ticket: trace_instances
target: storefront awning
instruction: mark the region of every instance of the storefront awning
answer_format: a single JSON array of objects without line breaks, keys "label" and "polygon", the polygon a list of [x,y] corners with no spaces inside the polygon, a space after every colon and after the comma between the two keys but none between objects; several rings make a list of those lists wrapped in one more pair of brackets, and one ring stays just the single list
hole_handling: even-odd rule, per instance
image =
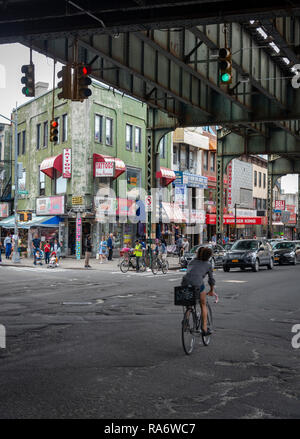
[{"label": "storefront awning", "polygon": [[113,179],[117,178],[126,171],[126,166],[124,162],[120,159],[119,158],[95,153],[94,155],[93,153],[93,176],[95,177],[97,176],[96,169],[96,163],[102,162],[103,163],[113,163],[114,165],[114,174]]},{"label": "storefront awning", "polygon": [[[63,220],[58,216],[37,216],[34,214],[32,215],[32,219],[31,221],[23,222],[18,221],[18,228],[26,229],[30,229],[32,227],[58,227],[59,223]],[[7,228],[14,228],[15,223],[15,219],[14,215],[13,215],[1,221],[0,222],[0,227]]]},{"label": "storefront awning", "polygon": [[53,180],[55,176],[55,171],[56,171],[60,174],[62,174],[63,158],[62,154],[59,154],[59,155],[51,157],[44,159],[40,166],[40,170]]},{"label": "storefront awning", "polygon": [[175,180],[176,178],[175,172],[170,169],[162,167],[160,167],[160,170],[156,172],[156,178],[158,179],[162,179],[163,183],[163,185],[167,186]]}]

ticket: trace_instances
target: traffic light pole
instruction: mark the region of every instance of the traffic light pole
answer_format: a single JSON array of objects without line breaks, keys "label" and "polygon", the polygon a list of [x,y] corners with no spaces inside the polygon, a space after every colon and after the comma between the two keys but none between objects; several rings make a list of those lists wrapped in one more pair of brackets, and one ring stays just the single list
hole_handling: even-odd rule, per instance
[{"label": "traffic light pole", "polygon": [[17,212],[18,196],[18,131],[18,121],[17,102],[16,107],[14,115],[14,121],[1,114],[0,116],[14,124],[15,136],[15,143],[14,166],[14,177],[15,183],[14,204],[14,243],[13,262],[20,263],[20,259],[18,251],[18,216]]}]

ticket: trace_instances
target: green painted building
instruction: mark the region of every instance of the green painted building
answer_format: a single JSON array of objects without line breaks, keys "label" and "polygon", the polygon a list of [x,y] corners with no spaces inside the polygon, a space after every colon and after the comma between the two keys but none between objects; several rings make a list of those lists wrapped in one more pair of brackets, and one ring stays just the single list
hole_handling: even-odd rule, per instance
[{"label": "green painted building", "polygon": [[[58,90],[48,92],[44,83],[38,83],[36,87],[37,97],[18,108],[18,161],[22,164],[23,176],[19,181],[19,190],[18,211],[31,212],[40,216],[57,216],[59,223],[55,232],[64,243],[64,255],[76,254],[76,218],[81,217],[81,243],[84,251],[85,236],[90,233],[93,237],[94,253],[98,247],[99,239],[103,233],[114,232],[116,236],[116,244],[122,246],[124,242],[124,236],[131,239],[143,232],[143,227],[128,220],[120,223],[118,215],[131,207],[123,199],[123,193],[119,187],[121,181],[131,193],[133,198],[137,198],[140,190],[146,186],[146,126],[147,108],[145,104],[93,81],[91,86],[92,94],[90,98],[81,103],[57,99]],[[102,199],[103,191],[113,189],[118,200],[116,223],[111,223],[107,217],[99,221],[94,197]],[[166,135],[160,143],[160,166],[171,169],[171,135]],[[116,178],[99,176],[98,162],[114,163]],[[50,142],[50,123],[53,115],[58,124],[58,141]],[[39,231],[46,238],[53,238],[53,226],[51,234],[46,227],[41,227]],[[67,161],[71,166],[71,170],[63,166],[64,151],[71,154]],[[70,178],[63,178],[62,172],[70,170]],[[29,230],[28,247],[33,236]],[[120,160],[109,160],[109,156]]]}]

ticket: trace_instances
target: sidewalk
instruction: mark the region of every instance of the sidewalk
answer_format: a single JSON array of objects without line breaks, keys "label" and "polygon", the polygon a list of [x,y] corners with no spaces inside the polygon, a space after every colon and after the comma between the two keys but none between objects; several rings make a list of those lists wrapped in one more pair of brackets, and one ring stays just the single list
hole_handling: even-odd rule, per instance
[{"label": "sidewalk", "polygon": [[[107,261],[100,265],[100,261],[95,259],[96,258],[91,258],[90,261],[91,268],[89,270],[93,269],[103,271],[118,271],[120,270],[118,265],[121,258],[114,258],[113,261]],[[44,262],[42,266],[33,264],[33,258],[21,258],[20,263],[15,263],[10,260],[6,260],[4,255],[4,259],[2,256],[2,262],[0,265],[5,266],[29,267],[36,269],[43,268],[47,267]],[[84,266],[84,259],[79,260],[70,257],[62,258],[60,263],[59,268],[68,269],[78,269],[87,270]],[[172,270],[179,269],[178,257],[168,257],[169,269]]]}]

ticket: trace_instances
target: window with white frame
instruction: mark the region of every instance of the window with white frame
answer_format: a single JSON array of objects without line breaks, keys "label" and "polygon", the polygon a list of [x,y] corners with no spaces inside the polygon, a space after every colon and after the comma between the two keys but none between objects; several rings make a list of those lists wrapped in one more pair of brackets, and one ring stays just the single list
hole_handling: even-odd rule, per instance
[{"label": "window with white frame", "polygon": [[103,120],[103,116],[96,114],[95,117],[95,127],[94,138],[95,142],[103,143],[102,142],[102,138]]},{"label": "window with white frame", "polygon": [[113,119],[106,117],[106,145],[108,146],[112,146],[113,144]]},{"label": "window with white frame", "polygon": [[133,126],[129,124],[126,124],[126,150],[131,151],[132,151],[133,147]]},{"label": "window with white frame", "polygon": [[48,121],[45,121],[43,125],[43,146],[45,149],[48,145]]},{"label": "window with white frame", "polygon": [[140,127],[135,127],[135,152],[141,153],[142,152],[142,148],[141,141],[142,141],[141,136],[142,131]]},{"label": "window with white frame", "polygon": [[67,140],[68,121],[68,115],[66,114],[65,113],[62,117],[62,142],[66,142]]}]

